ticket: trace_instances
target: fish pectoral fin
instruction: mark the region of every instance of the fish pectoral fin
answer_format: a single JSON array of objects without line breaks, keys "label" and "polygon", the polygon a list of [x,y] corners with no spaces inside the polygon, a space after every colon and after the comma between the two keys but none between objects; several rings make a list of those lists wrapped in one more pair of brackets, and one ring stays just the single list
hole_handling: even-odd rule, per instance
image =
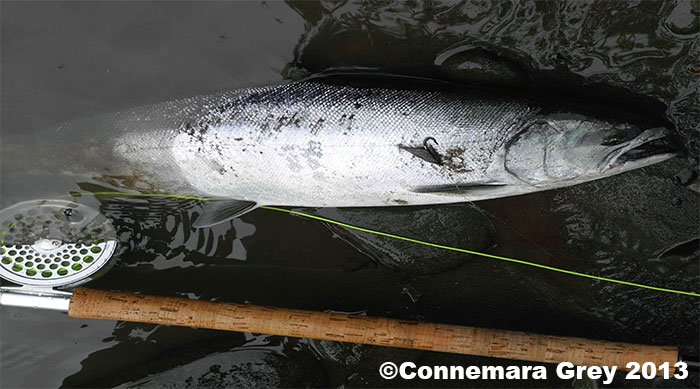
[{"label": "fish pectoral fin", "polygon": [[216,199],[208,201],[202,208],[202,211],[192,225],[197,228],[208,227],[239,217],[253,210],[258,207],[257,203],[252,201],[228,199]]},{"label": "fish pectoral fin", "polygon": [[492,181],[487,182],[478,182],[460,183],[439,185],[421,186],[413,187],[411,190],[416,193],[427,193],[460,194],[497,188],[505,186],[508,184]]}]

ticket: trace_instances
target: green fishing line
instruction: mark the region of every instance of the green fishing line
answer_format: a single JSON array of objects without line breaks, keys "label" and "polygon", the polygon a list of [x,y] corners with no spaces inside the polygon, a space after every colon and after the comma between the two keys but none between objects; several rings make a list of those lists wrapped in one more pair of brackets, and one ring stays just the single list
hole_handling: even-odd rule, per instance
[{"label": "green fishing line", "polygon": [[[356,226],[338,221],[297,211],[287,209],[268,206],[261,206],[262,209],[277,211],[300,216],[325,222],[351,229],[376,235],[441,249],[480,256],[498,260],[521,264],[571,275],[592,279],[658,291],[700,297],[700,293],[691,292],[658,287],[614,279],[587,274],[540,264],[532,262],[464,249],[419,240],[383,232]],[[115,195],[138,196],[166,197],[206,201],[211,200],[210,198],[164,194],[151,194],[116,192],[73,192],[74,197],[82,194],[99,195]]]}]

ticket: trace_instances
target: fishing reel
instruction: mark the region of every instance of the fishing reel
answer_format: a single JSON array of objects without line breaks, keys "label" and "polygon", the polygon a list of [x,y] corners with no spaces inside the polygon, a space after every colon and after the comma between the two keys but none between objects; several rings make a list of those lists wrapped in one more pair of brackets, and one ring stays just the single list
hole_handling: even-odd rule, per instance
[{"label": "fishing reel", "polygon": [[33,200],[16,204],[0,211],[0,277],[13,285],[3,285],[1,289],[28,296],[35,295],[62,295],[61,288],[71,288],[95,278],[108,271],[113,263],[113,255],[117,247],[116,231],[110,221],[98,211],[86,205],[64,200]]}]

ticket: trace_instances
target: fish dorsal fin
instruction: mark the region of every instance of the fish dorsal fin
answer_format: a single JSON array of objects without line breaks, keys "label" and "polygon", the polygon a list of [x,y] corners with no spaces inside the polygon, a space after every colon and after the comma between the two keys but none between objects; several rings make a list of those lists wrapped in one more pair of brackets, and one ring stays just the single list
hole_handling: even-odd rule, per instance
[{"label": "fish dorsal fin", "polygon": [[192,226],[199,228],[212,226],[241,216],[253,210],[258,207],[257,203],[252,201],[228,199],[215,199],[209,201],[202,206],[202,211],[194,222]]}]

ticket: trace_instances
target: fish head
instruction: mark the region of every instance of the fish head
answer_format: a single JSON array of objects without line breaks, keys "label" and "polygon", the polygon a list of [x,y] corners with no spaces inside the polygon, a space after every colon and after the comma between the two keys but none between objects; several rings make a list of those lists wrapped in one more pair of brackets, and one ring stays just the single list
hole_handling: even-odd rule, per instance
[{"label": "fish head", "polygon": [[538,186],[565,186],[594,180],[651,165],[672,158],[675,154],[669,138],[670,132],[665,127],[651,127],[647,128],[631,122],[621,122],[568,115],[561,115],[534,120],[506,144],[505,167],[510,174],[531,185]]}]

